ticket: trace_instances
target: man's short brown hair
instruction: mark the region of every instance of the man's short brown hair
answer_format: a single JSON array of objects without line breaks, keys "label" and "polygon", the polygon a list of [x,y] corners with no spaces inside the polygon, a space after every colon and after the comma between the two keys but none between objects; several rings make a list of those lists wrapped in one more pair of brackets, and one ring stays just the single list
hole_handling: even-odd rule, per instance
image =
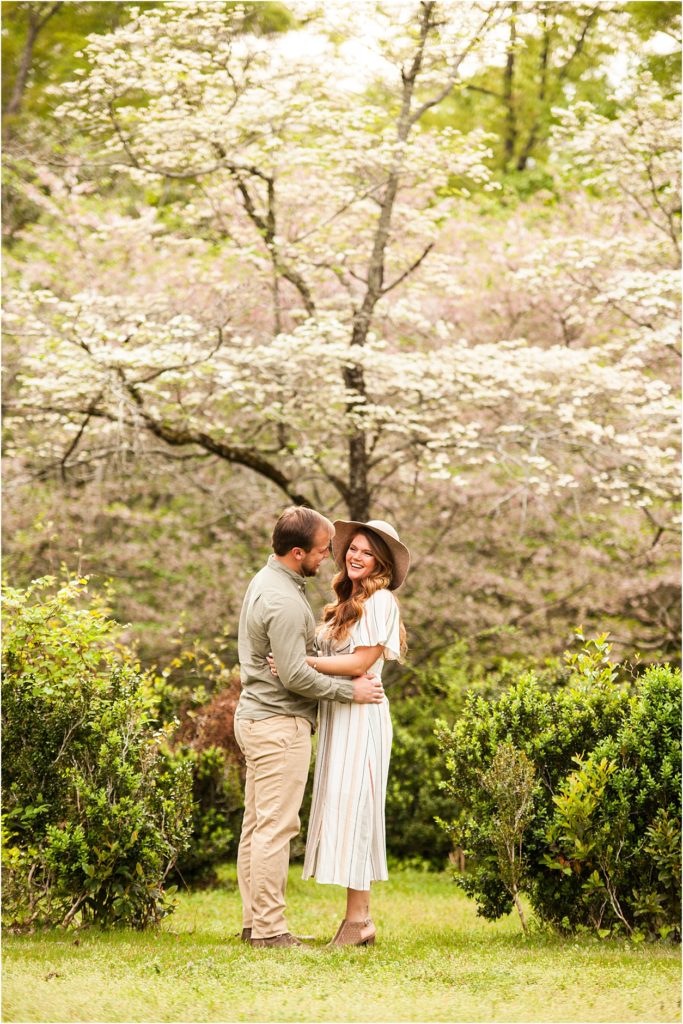
[{"label": "man's short brown hair", "polygon": [[272,546],[276,555],[283,556],[296,547],[301,548],[307,552],[312,549],[317,533],[324,527],[328,528],[330,539],[334,534],[334,527],[330,521],[312,508],[301,506],[290,506],[282,512],[275,525],[272,536]]}]

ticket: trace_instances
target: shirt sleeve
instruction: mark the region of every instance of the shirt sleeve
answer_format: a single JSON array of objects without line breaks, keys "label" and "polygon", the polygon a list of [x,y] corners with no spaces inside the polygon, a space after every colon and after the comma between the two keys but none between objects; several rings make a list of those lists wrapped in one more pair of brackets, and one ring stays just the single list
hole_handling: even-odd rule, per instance
[{"label": "shirt sleeve", "polygon": [[384,650],[384,657],[388,660],[398,660],[400,656],[400,616],[397,602],[389,590],[384,589],[374,592],[364,605],[362,617],[356,625],[353,634],[354,648],[381,645]]},{"label": "shirt sleeve", "polygon": [[353,684],[350,678],[325,675],[314,670],[306,661],[306,625],[292,601],[270,601],[264,615],[264,623],[280,681],[285,688],[312,700],[332,700],[350,704],[353,700]]}]

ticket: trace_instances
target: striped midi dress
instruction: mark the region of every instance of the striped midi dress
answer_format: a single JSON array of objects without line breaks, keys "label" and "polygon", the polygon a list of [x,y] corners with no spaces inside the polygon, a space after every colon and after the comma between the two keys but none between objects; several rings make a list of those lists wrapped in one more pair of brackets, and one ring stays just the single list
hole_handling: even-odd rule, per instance
[{"label": "striped midi dress", "polygon": [[[388,880],[386,853],[385,805],[392,732],[389,703],[386,696],[381,704],[344,704],[333,701],[320,701],[318,744],[314,776],[313,793],[303,873],[304,880],[313,877],[319,882],[335,884],[358,890],[369,890],[371,881]],[[400,649],[398,604],[389,590],[376,591],[365,603],[361,619],[354,624],[347,639],[335,647],[322,635],[317,639],[321,655],[352,653],[356,648],[382,645],[384,653],[369,670],[380,677],[385,659],[398,659]]]}]

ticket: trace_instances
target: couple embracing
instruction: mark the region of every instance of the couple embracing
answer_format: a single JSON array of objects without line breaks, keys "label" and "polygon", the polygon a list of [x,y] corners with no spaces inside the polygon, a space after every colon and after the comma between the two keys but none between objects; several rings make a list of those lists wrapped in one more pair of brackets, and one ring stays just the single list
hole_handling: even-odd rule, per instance
[{"label": "couple embracing", "polygon": [[[309,770],[312,732],[318,724],[319,736],[303,877],[347,888],[346,911],[332,945],[365,945],[374,943],[375,930],[369,911],[371,881],[387,880],[384,810],[392,732],[388,703],[380,678],[385,659],[398,659],[405,647],[405,636],[394,591],[404,582],[409,566],[409,553],[390,524],[377,520],[366,522],[330,521],[311,508],[293,507],[284,511],[273,528],[273,555],[251,581],[245,596],[238,628],[242,691],[235,715],[235,737],[246,759],[245,809],[238,855],[238,881],[243,907],[242,939],[257,947],[288,947],[302,944],[287,928],[284,912],[290,841],[300,830],[299,814]],[[326,605],[319,631],[305,593],[306,578],[314,576],[331,551],[339,571],[332,581],[336,599]]]}]

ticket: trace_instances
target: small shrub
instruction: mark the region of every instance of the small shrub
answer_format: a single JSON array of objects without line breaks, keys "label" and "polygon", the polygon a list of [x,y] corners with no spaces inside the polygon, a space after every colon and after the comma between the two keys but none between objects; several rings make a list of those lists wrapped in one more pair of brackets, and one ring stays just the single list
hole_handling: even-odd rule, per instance
[{"label": "small shrub", "polygon": [[568,859],[583,882],[580,905],[587,907],[597,927],[622,929],[633,937],[680,934],[681,832],[681,712],[680,675],[665,666],[653,666],[639,679],[623,722],[614,736],[605,737],[563,782],[555,798],[556,812],[547,834],[554,856],[547,860],[557,870],[557,855]]},{"label": "small shrub", "polygon": [[243,785],[239,769],[221,747],[212,746],[202,750],[184,744],[174,746],[171,756],[172,762],[189,768],[192,780],[192,810],[190,838],[186,849],[179,857],[172,873],[173,879],[185,884],[206,885],[214,884],[217,879],[217,866],[236,857],[243,806]]},{"label": "small shrub", "polygon": [[[520,665],[504,659],[488,670],[478,657],[472,641],[456,638],[428,662],[407,670],[401,687],[390,681],[387,685],[394,731],[386,803],[387,848],[390,855],[402,862],[417,860],[439,870],[443,869],[453,851],[454,837],[439,827],[437,821],[453,814],[453,797],[439,786],[447,777],[442,751],[433,725],[437,718],[450,727],[462,714],[468,695],[474,693],[484,699],[497,697],[520,672]],[[557,665],[550,663],[539,670],[539,676],[550,686],[554,685],[561,671]]]},{"label": "small shrub", "polygon": [[539,918],[566,930],[589,926],[604,934],[621,929],[632,936],[680,934],[680,674],[666,666],[650,667],[634,684],[618,683],[618,669],[609,659],[610,647],[604,636],[586,643],[579,653],[566,656],[570,674],[566,687],[549,692],[542,689],[533,673],[524,674],[499,699],[489,701],[471,693],[461,717],[451,730],[442,722],[437,729],[448,773],[445,788],[455,806],[445,827],[471,858],[470,871],[455,880],[478,901],[479,912],[492,920],[511,910],[512,896],[502,870],[490,824],[498,813],[495,795],[481,780],[490,771],[500,743],[511,744],[533,764],[538,782],[533,793],[533,810],[525,837],[525,868],[520,880]]},{"label": "small shrub", "polygon": [[124,923],[140,928],[157,922],[174,908],[173,890],[165,888],[165,880],[189,837],[191,782],[189,766],[169,760],[163,749],[164,733],[152,727],[156,707],[146,678],[131,655],[116,643],[118,629],[99,600],[87,598],[87,579],[72,579],[57,587],[55,578],[45,576],[23,591],[7,588],[4,599],[2,711],[3,729],[3,915],[16,924],[32,922],[69,924],[76,916],[103,924]]},{"label": "small shrub", "polygon": [[216,653],[208,651],[200,641],[185,644],[162,675],[155,678],[155,691],[159,697],[159,712],[165,720],[178,722],[171,741],[173,763],[188,765],[192,776],[192,823],[190,840],[185,851],[180,854],[172,874],[181,884],[215,884],[218,865],[236,857],[243,810],[244,760],[234,736],[234,714],[240,692],[239,670],[227,668]]},{"label": "small shrub", "polygon": [[496,853],[500,877],[516,906],[524,932],[529,931],[519,896],[526,869],[523,853],[523,836],[533,816],[533,793],[535,785],[535,769],[525,754],[509,743],[499,743],[490,768],[481,775],[482,788],[493,798],[495,813],[489,823],[489,837]]},{"label": "small shrub", "polygon": [[441,778],[442,764],[433,726],[435,712],[434,705],[412,700],[392,703],[393,737],[385,810],[387,851],[394,857],[402,861],[421,859],[436,869],[443,869],[452,847],[450,839],[436,824],[436,818],[448,813],[448,800],[435,783]]}]

